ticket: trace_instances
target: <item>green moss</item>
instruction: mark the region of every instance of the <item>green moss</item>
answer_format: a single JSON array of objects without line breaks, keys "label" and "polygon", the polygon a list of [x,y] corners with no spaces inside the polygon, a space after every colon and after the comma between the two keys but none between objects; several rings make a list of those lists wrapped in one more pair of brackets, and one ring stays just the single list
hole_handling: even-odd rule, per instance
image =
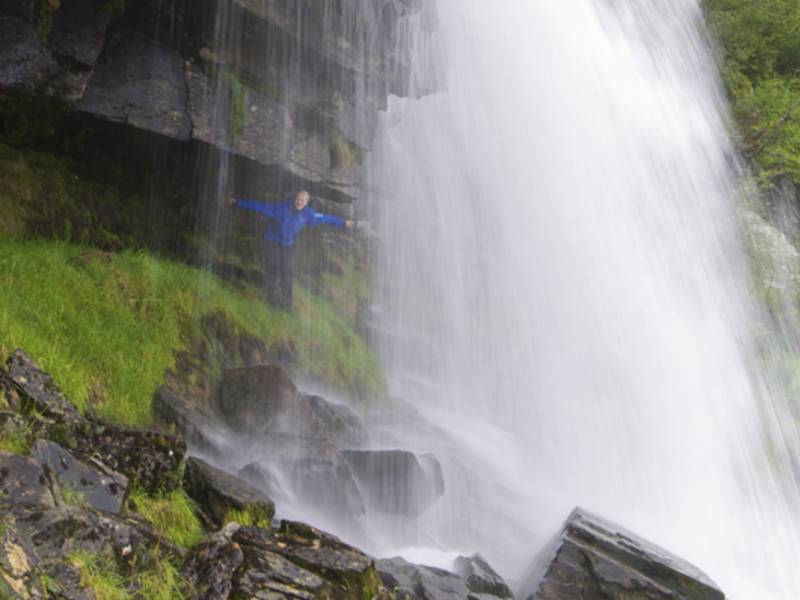
[{"label": "green moss", "polygon": [[247,106],[245,93],[242,83],[238,77],[234,72],[229,70],[227,76],[230,88],[231,103],[230,116],[230,131],[233,142],[240,137],[244,129],[247,113]]},{"label": "green moss", "polygon": [[244,526],[255,527],[259,527],[267,530],[271,524],[271,514],[265,510],[261,510],[255,506],[249,506],[244,510],[230,510],[226,515],[224,520],[226,524],[234,522]]},{"label": "green moss", "polygon": [[129,498],[138,514],[151,523],[155,531],[178,546],[187,547],[192,547],[203,538],[203,528],[197,515],[194,503],[183,490],[179,489],[169,494],[153,497],[140,490],[133,490]]},{"label": "green moss", "polygon": [[0,430],[0,450],[16,454],[29,455],[31,451],[30,432],[26,429],[18,428],[7,430]]},{"label": "green moss", "polygon": [[0,142],[0,236],[10,237],[41,236],[88,244],[110,250],[136,245],[132,237],[113,233],[117,228],[119,215],[124,212],[124,206],[116,191],[111,187],[83,180],[70,168],[69,162],[46,153],[16,149]]},{"label": "green moss", "polygon": [[341,390],[355,392],[366,398],[385,394],[385,380],[377,357],[328,302],[302,289],[297,290],[295,311],[290,314],[266,306],[257,290],[234,290],[208,273],[176,263],[158,259],[142,251],[128,251],[116,254],[88,252],[83,247],[57,242],[0,240],[0,355],[8,355],[16,348],[24,348],[49,373],[81,410],[91,410],[115,422],[143,426],[152,424],[151,402],[155,390],[163,381],[165,371],[174,367],[176,353],[191,350],[191,341],[202,338],[201,317],[216,311],[226,315],[238,329],[263,340],[268,347],[289,343],[297,349],[299,369]]},{"label": "green moss", "polygon": [[65,504],[84,510],[90,507],[85,493],[69,485],[65,485],[61,487],[61,495]]},{"label": "green moss", "polygon": [[79,571],[80,575],[81,586],[93,592],[95,597],[107,600],[127,600],[130,596],[125,586],[125,580],[119,573],[113,561],[106,557],[84,551],[76,551],[69,556],[68,562]]},{"label": "green moss", "polygon": [[347,139],[341,131],[336,128],[332,128],[329,133],[329,147],[331,164],[334,169],[353,170],[364,161],[366,154],[364,150],[351,141]]},{"label": "green moss", "polygon": [[112,19],[117,18],[123,15],[125,11],[126,7],[126,0],[107,0],[104,6],[104,8],[110,15]]},{"label": "green moss", "polygon": [[60,8],[60,0],[39,0],[37,6],[37,16],[35,30],[38,37],[42,44],[47,44],[50,33],[52,29],[55,12]]}]

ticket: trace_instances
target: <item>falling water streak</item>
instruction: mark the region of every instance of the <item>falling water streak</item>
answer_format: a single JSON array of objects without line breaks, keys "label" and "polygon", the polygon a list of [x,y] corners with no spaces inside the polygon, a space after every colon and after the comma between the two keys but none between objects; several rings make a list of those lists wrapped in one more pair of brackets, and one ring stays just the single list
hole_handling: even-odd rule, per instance
[{"label": "falling water streak", "polygon": [[[800,569],[793,564],[800,548],[797,517],[798,493],[786,451],[797,449],[797,432],[780,424],[789,414],[787,400],[769,365],[782,349],[773,335],[771,346],[757,355],[752,331],[767,319],[753,297],[735,209],[737,159],[725,132],[725,110],[696,2],[538,2],[510,0],[500,8],[489,3],[440,0],[440,40],[448,77],[444,91],[419,101],[394,100],[386,116],[370,171],[382,246],[377,268],[383,351],[396,393],[413,406],[426,426],[398,417],[380,425],[384,441],[437,452],[447,471],[448,492],[420,521],[419,530],[388,523],[377,545],[387,552],[406,545],[485,553],[509,576],[516,577],[576,503],[610,517],[703,567],[734,598],[792,598],[800,587]],[[795,330],[785,326],[782,339],[796,346]]]}]

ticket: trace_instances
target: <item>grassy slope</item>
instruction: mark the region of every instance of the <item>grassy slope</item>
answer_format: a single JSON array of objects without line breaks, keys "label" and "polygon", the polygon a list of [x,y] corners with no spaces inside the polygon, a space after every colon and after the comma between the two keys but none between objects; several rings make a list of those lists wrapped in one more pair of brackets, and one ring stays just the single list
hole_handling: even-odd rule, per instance
[{"label": "grassy slope", "polygon": [[86,254],[86,248],[65,243],[0,239],[0,354],[6,354],[21,346],[54,376],[68,396],[83,410],[89,408],[117,422],[138,425],[151,424],[151,399],[166,370],[173,365],[175,352],[183,348],[186,339],[198,334],[200,315],[222,310],[243,330],[262,338],[267,344],[290,340],[297,349],[301,369],[344,389],[363,389],[377,394],[382,388],[382,376],[376,357],[325,301],[300,290],[296,298],[297,309],[293,315],[272,310],[262,302],[256,293],[242,293],[225,286],[219,279],[184,265],[158,259],[144,252],[127,251],[115,254],[96,254],[89,259],[74,258]]}]

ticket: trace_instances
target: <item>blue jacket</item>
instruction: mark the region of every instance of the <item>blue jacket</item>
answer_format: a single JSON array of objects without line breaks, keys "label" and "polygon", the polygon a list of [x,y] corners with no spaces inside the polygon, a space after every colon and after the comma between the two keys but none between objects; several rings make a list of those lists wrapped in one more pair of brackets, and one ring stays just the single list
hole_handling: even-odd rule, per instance
[{"label": "blue jacket", "polygon": [[276,202],[264,202],[237,198],[236,206],[248,210],[258,212],[270,218],[270,222],[264,234],[265,239],[275,242],[285,247],[293,246],[296,237],[307,225],[312,227],[325,224],[340,228],[345,227],[345,221],[337,217],[320,213],[307,206],[301,211],[296,210],[293,199]]}]

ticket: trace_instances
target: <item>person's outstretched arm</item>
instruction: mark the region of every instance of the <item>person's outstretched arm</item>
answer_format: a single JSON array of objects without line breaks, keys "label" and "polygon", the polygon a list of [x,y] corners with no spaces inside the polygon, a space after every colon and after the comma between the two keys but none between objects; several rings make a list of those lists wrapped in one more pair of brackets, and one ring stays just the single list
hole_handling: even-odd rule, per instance
[{"label": "person's outstretched arm", "polygon": [[247,210],[258,212],[272,218],[280,218],[281,202],[265,202],[254,200],[241,198],[232,196],[228,200],[229,205],[238,207]]},{"label": "person's outstretched arm", "polygon": [[312,217],[309,222],[309,226],[330,225],[339,228],[343,228],[345,227],[352,228],[353,224],[352,220],[346,220],[332,215],[328,215],[314,211],[312,211]]}]

